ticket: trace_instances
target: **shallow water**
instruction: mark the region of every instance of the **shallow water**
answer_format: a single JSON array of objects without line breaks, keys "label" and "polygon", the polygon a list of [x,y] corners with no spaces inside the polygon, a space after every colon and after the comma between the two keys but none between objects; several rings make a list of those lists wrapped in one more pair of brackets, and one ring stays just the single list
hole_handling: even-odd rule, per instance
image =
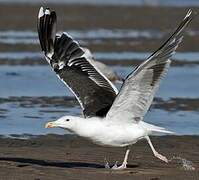
[{"label": "shallow water", "polygon": [[[69,99],[64,100],[64,97],[73,97],[73,95],[62,83],[51,70],[49,66],[0,66],[0,81],[2,85],[1,87],[0,100],[0,120],[1,124],[0,129],[0,134],[8,135],[11,134],[22,134],[27,133],[37,135],[37,134],[54,133],[64,133],[65,131],[56,129],[50,130],[44,129],[44,124],[51,119],[56,119],[66,114],[75,115],[81,115],[81,110],[77,102],[73,99],[71,104]],[[175,97],[181,99],[191,98],[193,99],[198,98],[199,87],[197,81],[199,77],[199,66],[192,67],[188,67],[172,67],[161,86],[159,91],[156,96],[161,98],[165,102]],[[198,108],[192,110],[192,103],[187,104],[189,110],[187,111],[178,110],[173,111],[163,107],[158,108],[154,107],[152,109],[147,115],[145,119],[147,121],[167,128],[175,132],[180,135],[185,134],[199,134],[198,112]],[[133,67],[129,67],[111,66],[120,75],[124,77],[132,71]]]},{"label": "shallow water", "polygon": [[[65,101],[64,97],[72,97],[73,95],[57,78],[49,66],[20,66],[4,65],[0,67],[0,80],[1,84],[0,101],[0,120],[1,124],[0,129],[0,134],[6,135],[13,134],[22,134],[26,133],[35,135],[49,133],[56,133],[61,134],[67,132],[57,129],[51,129],[49,130],[44,128],[44,124],[49,120],[56,119],[66,114],[79,115],[81,114],[81,110],[74,98],[71,104],[68,98]],[[199,107],[194,105],[192,101],[196,100],[195,103],[199,103],[199,93],[199,87],[198,83],[199,75],[199,66],[184,66],[182,67],[171,67],[156,96],[162,99],[161,102],[155,100],[155,105],[147,115],[145,119],[146,121],[166,128],[175,132],[180,135],[187,134],[199,134],[199,125],[198,121],[199,113]],[[111,66],[119,75],[125,78],[134,68],[127,66],[123,67],[119,66]],[[178,98],[178,101],[174,102],[174,106],[170,107],[169,103],[172,98]],[[191,101],[186,101],[186,99],[191,99]],[[180,99],[184,99],[181,103]]]},{"label": "shallow water", "polygon": [[[3,85],[1,89],[0,97],[21,96],[45,96],[46,94],[49,96],[64,96],[64,95],[68,96],[73,95],[63,84],[56,76],[54,72],[50,68],[49,66],[0,66],[0,81]],[[161,97],[166,100],[172,97],[195,98],[199,97],[199,87],[197,83],[196,83],[199,77],[199,65],[194,67],[173,67],[170,69],[168,74],[162,83],[157,95],[159,97]],[[135,67],[129,67],[111,66],[121,77],[125,78]],[[183,83],[177,83],[181,81]]]},{"label": "shallow water", "polygon": [[[157,39],[162,38],[165,33],[166,32],[162,32],[155,30],[151,29],[147,30],[119,29],[91,29],[87,30],[72,30],[62,31],[66,32],[70,35],[76,39],[80,40],[83,39],[90,39],[88,40],[97,39],[118,39],[123,38],[121,39],[132,38],[140,38],[153,39]],[[35,43],[39,44],[37,32],[31,31],[21,31],[10,30],[6,31],[0,31],[0,41],[1,43],[14,44],[22,44],[20,43],[29,44],[35,44]],[[62,33],[62,32],[58,32],[59,34]]]},{"label": "shallow water", "polygon": [[[154,40],[163,38],[164,36],[168,36],[170,32],[153,29],[137,30],[139,29],[110,29],[98,28],[100,29],[79,30],[64,30],[57,33],[61,34],[62,32],[66,32],[74,38],[78,40],[82,43],[84,44],[88,44],[89,42],[96,43],[102,43],[103,41],[111,39],[112,40],[120,40],[122,41],[117,41],[117,43],[130,39],[139,40],[139,38],[148,40],[152,39]],[[39,44],[37,32],[33,31],[29,31],[25,30],[25,31],[8,30],[6,31],[0,31],[0,43],[5,44]],[[199,35],[199,31],[192,29],[188,29],[190,30],[186,30],[186,35],[189,36],[197,36]]]}]

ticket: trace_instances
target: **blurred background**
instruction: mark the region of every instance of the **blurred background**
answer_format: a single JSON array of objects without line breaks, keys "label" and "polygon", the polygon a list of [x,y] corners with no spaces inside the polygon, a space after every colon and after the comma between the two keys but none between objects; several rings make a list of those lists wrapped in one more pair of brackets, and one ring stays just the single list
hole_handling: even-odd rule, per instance
[{"label": "blurred background", "polygon": [[[90,49],[93,53],[96,59],[110,66],[119,75],[124,78],[139,64],[144,60],[166,40],[184,17],[189,8],[191,8],[198,13],[199,0],[122,0],[54,0],[42,1],[36,0],[32,1],[20,0],[0,0],[0,135],[23,137],[34,135],[53,133],[64,134],[64,131],[60,129],[45,129],[44,125],[47,121],[55,119],[67,114],[76,115],[81,115],[81,110],[77,102],[74,97],[64,85],[57,78],[43,57],[39,45],[37,31],[37,16],[40,6],[46,6],[57,12],[58,20],[57,31],[66,31],[78,41],[81,45]],[[199,22],[198,16],[196,17],[186,30],[184,39],[173,58],[173,63],[157,94],[150,111],[145,118],[145,122],[150,122],[176,132],[179,135],[191,134],[198,135],[199,131]]]}]

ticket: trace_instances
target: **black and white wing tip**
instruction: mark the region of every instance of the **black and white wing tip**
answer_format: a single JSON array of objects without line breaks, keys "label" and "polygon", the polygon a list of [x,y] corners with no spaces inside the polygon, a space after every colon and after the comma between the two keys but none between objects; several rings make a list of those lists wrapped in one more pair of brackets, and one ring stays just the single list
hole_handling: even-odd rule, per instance
[{"label": "black and white wing tip", "polygon": [[55,11],[50,11],[50,9],[48,8],[44,9],[42,6],[39,10],[38,17],[38,27],[37,25],[38,30],[38,34],[41,47],[41,48],[45,55],[48,62],[49,62],[49,59],[47,58],[51,58],[54,52],[54,44],[56,36],[56,15]]},{"label": "black and white wing tip", "polygon": [[44,17],[44,8],[42,7],[41,6],[38,14],[38,19],[40,19],[43,15]]},{"label": "black and white wing tip", "polygon": [[193,13],[192,9],[189,9],[187,12],[187,13],[184,18],[184,20],[187,18],[192,17],[190,18],[195,18],[193,17],[197,15],[198,14],[194,11]]}]

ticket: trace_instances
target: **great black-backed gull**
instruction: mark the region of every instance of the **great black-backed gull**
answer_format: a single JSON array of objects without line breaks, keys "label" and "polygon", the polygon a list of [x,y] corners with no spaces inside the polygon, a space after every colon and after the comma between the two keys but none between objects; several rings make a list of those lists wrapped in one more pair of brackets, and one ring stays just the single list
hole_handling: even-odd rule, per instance
[{"label": "great black-backed gull", "polygon": [[[70,89],[74,94],[82,107],[84,117],[65,116],[55,121],[49,122],[46,125],[47,128],[58,127],[66,129],[78,135],[89,139],[98,144],[119,147],[127,147],[125,157],[121,166],[117,167],[117,163],[111,168],[116,169],[122,169],[126,168],[128,155],[130,151],[130,146],[141,139],[146,139],[152,150],[153,154],[164,162],[168,162],[167,158],[156,151],[149,137],[155,133],[173,133],[163,128],[144,122],[143,119],[149,108],[152,102],[161,80],[166,73],[170,65],[171,58],[182,39],[183,30],[193,18],[192,12],[190,9],[178,27],[168,40],[159,48],[145,61],[127,76],[119,92],[115,86],[90,62],[84,50],[68,34],[64,33],[60,35],[56,35],[56,14],[54,11],[50,12],[49,8],[44,9],[41,6],[38,17],[38,31],[41,47],[47,60],[57,75]],[[105,167],[110,167],[107,163]]]}]

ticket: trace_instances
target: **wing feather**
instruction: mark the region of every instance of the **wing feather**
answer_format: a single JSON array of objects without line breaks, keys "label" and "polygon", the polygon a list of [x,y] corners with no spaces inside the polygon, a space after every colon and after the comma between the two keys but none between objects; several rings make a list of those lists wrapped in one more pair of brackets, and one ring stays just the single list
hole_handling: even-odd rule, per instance
[{"label": "wing feather", "polygon": [[38,32],[41,48],[44,53],[47,60],[57,75],[64,83],[74,94],[82,107],[83,111],[85,117],[96,116],[105,116],[112,104],[117,94],[117,90],[113,84],[95,67],[89,62],[85,54],[85,52],[75,40],[65,32],[60,35],[56,35],[56,14],[53,10],[51,13],[49,8],[44,10],[42,6],[39,11],[38,22]]},{"label": "wing feather", "polygon": [[122,87],[106,117],[112,121],[119,121],[119,122],[123,119],[128,122],[136,122],[142,120],[144,116],[147,112],[153,100],[155,94],[160,84],[161,79],[164,77],[168,70],[170,65],[170,58],[175,52],[183,37],[182,34],[183,30],[192,19],[193,17],[190,9],[187,14],[183,20],[175,31],[167,41],[144,62],[131,73],[127,77]]}]

